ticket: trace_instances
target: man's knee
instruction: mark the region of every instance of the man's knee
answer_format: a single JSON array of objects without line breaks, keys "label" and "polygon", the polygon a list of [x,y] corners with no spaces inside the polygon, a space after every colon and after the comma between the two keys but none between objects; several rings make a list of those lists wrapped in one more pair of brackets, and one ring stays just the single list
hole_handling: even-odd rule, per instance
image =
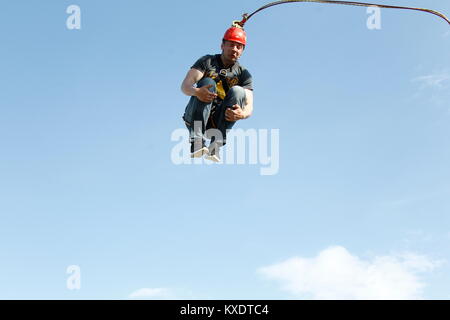
[{"label": "man's knee", "polygon": [[212,78],[206,77],[197,82],[197,88],[203,87],[209,85],[213,86],[208,90],[215,93],[216,91],[216,82]]},{"label": "man's knee", "polygon": [[239,86],[234,86],[229,89],[229,90],[226,96],[225,101],[226,105],[229,106],[236,104],[243,106],[245,103],[246,95],[245,90],[243,87]]},{"label": "man's knee", "polygon": [[227,95],[236,99],[245,99],[246,93],[245,95],[245,90],[243,87],[239,86],[235,86],[231,87]]}]

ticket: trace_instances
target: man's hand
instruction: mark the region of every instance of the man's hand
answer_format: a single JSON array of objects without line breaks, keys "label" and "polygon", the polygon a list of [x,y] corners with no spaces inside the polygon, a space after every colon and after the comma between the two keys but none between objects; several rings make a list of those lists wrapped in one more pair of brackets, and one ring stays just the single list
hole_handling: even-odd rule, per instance
[{"label": "man's hand", "polygon": [[200,87],[196,92],[196,97],[201,101],[207,103],[211,103],[217,96],[217,94],[209,91],[210,88],[214,86],[212,85],[205,85],[207,86]]},{"label": "man's hand", "polygon": [[246,118],[246,114],[242,108],[238,105],[236,104],[231,107],[232,108],[227,108],[225,112],[225,119],[228,121],[232,122]]}]

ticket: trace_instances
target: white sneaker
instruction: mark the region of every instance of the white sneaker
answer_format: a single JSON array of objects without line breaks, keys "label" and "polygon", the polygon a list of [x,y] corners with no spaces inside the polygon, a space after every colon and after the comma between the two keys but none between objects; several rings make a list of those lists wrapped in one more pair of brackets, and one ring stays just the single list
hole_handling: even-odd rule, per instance
[{"label": "white sneaker", "polygon": [[191,153],[191,158],[200,158],[204,155],[208,156],[209,155],[209,151],[208,148],[204,147],[202,148],[197,150]]},{"label": "white sneaker", "polygon": [[[193,142],[192,144],[191,142],[191,158],[199,158],[203,156],[203,155],[207,155],[209,154],[209,150],[208,148],[203,145],[205,144],[199,143],[197,144]],[[197,147],[198,149],[195,148]]]},{"label": "white sneaker", "polygon": [[210,160],[217,163],[220,162],[220,158],[219,155],[215,154],[211,155],[206,156],[206,159],[209,160]]},{"label": "white sneaker", "polygon": [[217,163],[220,162],[219,148],[220,147],[215,144],[213,142],[213,144],[209,146],[208,154],[206,157],[207,160],[210,160]]}]

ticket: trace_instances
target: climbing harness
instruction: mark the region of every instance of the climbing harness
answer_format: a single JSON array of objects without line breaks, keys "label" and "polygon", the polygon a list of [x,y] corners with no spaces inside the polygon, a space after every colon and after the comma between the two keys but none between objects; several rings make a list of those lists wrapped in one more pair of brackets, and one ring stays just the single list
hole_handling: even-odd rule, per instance
[{"label": "climbing harness", "polygon": [[318,0],[283,0],[281,1],[272,2],[263,6],[250,14],[244,13],[242,21],[236,20],[231,24],[235,27],[243,28],[245,23],[254,15],[259,12],[263,10],[273,6],[278,5],[289,3],[302,2],[308,2],[332,4],[350,5],[355,6],[374,7],[395,9],[399,9],[412,10],[426,12],[433,14],[445,20],[450,25],[450,20],[443,14],[437,11],[423,8],[407,7],[401,6],[397,6],[378,4],[360,2],[344,1]]}]

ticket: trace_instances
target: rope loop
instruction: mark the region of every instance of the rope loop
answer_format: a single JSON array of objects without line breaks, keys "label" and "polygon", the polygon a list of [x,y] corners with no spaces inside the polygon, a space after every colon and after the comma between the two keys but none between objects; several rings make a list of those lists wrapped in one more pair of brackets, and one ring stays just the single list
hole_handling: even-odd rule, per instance
[{"label": "rope loop", "polygon": [[429,9],[423,8],[419,8],[398,6],[386,5],[360,2],[346,1],[319,0],[282,0],[280,1],[272,2],[265,5],[250,14],[244,14],[242,20],[240,21],[237,20],[233,21],[233,26],[237,26],[243,28],[245,23],[255,14],[263,10],[273,6],[282,4],[300,2],[311,2],[325,4],[338,4],[345,5],[360,6],[371,7],[373,6],[382,8],[399,9],[412,10],[425,12],[433,14],[443,19],[450,25],[450,20],[443,14],[437,11]]}]

